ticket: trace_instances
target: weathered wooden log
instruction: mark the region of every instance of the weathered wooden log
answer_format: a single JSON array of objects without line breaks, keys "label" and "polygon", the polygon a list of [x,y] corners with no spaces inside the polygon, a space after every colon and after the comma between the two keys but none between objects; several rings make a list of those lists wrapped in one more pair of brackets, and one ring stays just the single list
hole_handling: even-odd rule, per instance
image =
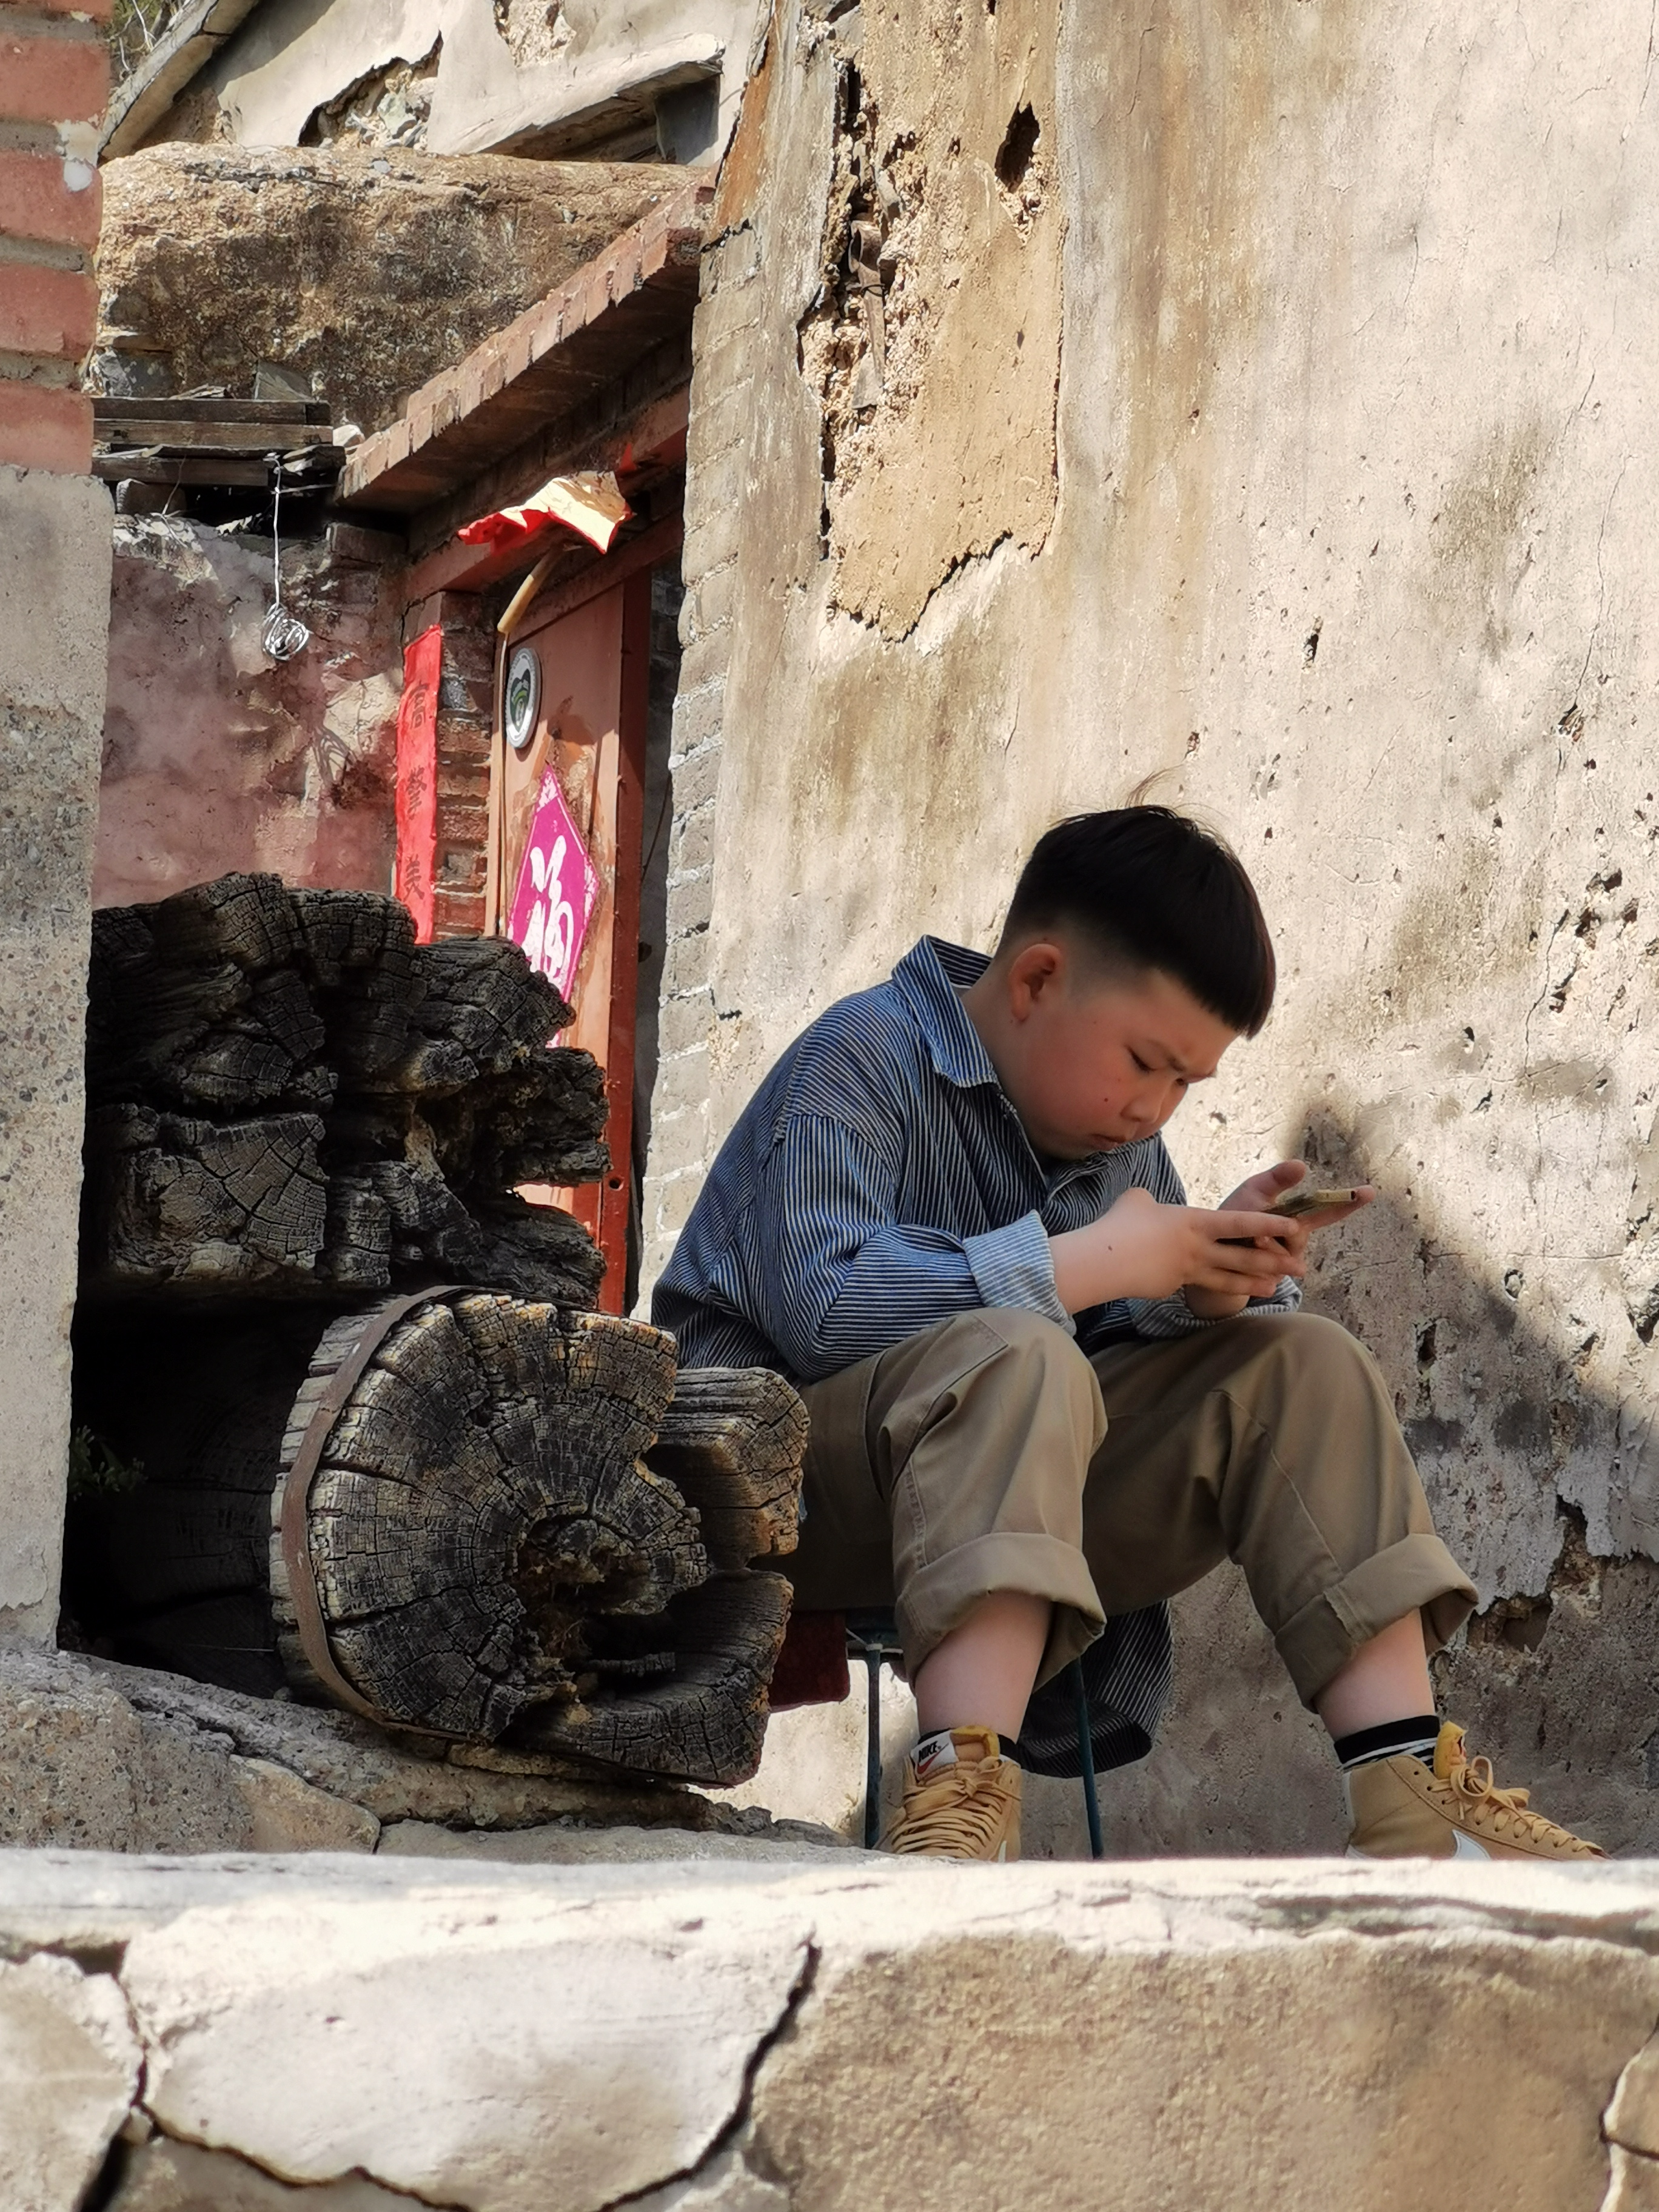
[{"label": "weathered wooden log", "polygon": [[103,1485],[71,1500],[66,1589],[82,1630],[115,1654],[246,1690],[326,1698],[451,1755],[597,1764],[710,1784],[738,1780],[757,1763],[788,1584],[753,1565],[793,1547],[805,1421],[799,1400],[775,1376],[720,1371],[675,1380],[672,1341],[653,1329],[587,1312],[603,1271],[593,1242],[568,1215],[525,1203],[518,1185],[577,1182],[606,1172],[603,1076],[590,1056],[552,1046],[572,1011],[509,944],[465,940],[420,947],[401,906],[358,893],[289,890],[273,877],[238,876],[95,918],[88,1036],[88,1119],[76,1401]]},{"label": "weathered wooden log", "polygon": [[635,1771],[723,1786],[749,1778],[758,1765],[769,1711],[765,1694],[787,1629],[790,1597],[788,1583],[778,1574],[715,1575],[670,1608],[673,1666],[634,1688],[589,1695],[578,1705],[543,1705],[526,1713],[512,1741],[524,1747]]},{"label": "weathered wooden log", "polygon": [[[708,1562],[684,1501],[640,1461],[673,1387],[672,1343],[657,1331],[593,1315],[561,1322],[556,1310],[488,1293],[425,1303],[398,1317],[331,1419],[329,1388],[377,1318],[347,1316],[326,1330],[293,1406],[274,1495],[270,1586],[281,1650],[291,1679],[338,1695],[335,1674],[376,1713],[457,1735],[497,1740],[530,1704],[574,1698],[588,1616],[660,1614],[671,1597],[705,1578]],[[307,1636],[296,1576],[314,1584],[316,1634]],[[313,1434],[314,1471],[293,1474],[308,1432]]]},{"label": "weathered wooden log", "polygon": [[462,1741],[705,1783],[730,1783],[753,1771],[765,1726],[767,1686],[787,1620],[787,1583],[748,1562],[793,1544],[805,1413],[779,1377],[723,1372],[679,1378],[686,1412],[676,1420],[672,1340],[642,1325],[492,1292],[450,1290],[337,1317],[320,1334],[298,1308],[250,1322],[214,1316],[182,1333],[162,1314],[82,1321],[82,1413],[118,1464],[143,1470],[130,1491],[76,1497],[70,1520],[68,1595],[82,1630],[126,1656],[238,1687],[327,1697],[433,1744]]},{"label": "weathered wooden log", "polygon": [[602,1072],[586,1052],[548,1050],[514,1068],[485,1076],[452,1097],[422,1101],[423,1116],[438,1162],[456,1187],[471,1194],[511,1188],[525,1182],[579,1183],[604,1175],[610,1163],[602,1134],[606,1114]]},{"label": "weathered wooden log", "polygon": [[603,1265],[585,1230],[512,1199],[520,1183],[576,1184],[605,1173],[604,1076],[589,1054],[550,1046],[572,1011],[514,945],[499,939],[416,945],[409,914],[398,902],[360,892],[287,890],[276,877],[232,875],[149,906],[109,909],[94,915],[88,1018],[89,1127],[82,1283],[93,1294],[244,1284],[270,1293],[333,1299],[443,1278],[494,1284],[530,1297],[586,1305],[596,1293]]},{"label": "weathered wooden log", "polygon": [[188,1110],[233,1113],[283,1103],[327,1104],[335,1085],[317,1061],[325,1032],[301,977],[291,969],[276,969],[256,977],[229,957],[177,963],[161,955],[148,917],[161,909],[104,909],[94,919],[89,984],[88,1076],[91,1103],[146,1100]]},{"label": "weathered wooden log", "polygon": [[[465,1058],[471,1071],[471,1080],[481,1073],[501,1074],[534,1058],[574,1017],[549,980],[522,958],[514,959],[503,939],[450,939],[420,948],[418,957],[423,994],[413,1023],[429,1047],[445,1043]],[[398,1087],[435,1090],[439,1085],[404,1076]]]},{"label": "weathered wooden log", "polygon": [[652,1467],[672,1480],[699,1513],[703,1542],[718,1568],[743,1568],[757,1558],[791,1553],[797,1547],[801,1470],[808,1438],[808,1419],[801,1399],[782,1377],[767,1370],[683,1370],[647,1457]]},{"label": "weathered wooden log", "polygon": [[314,1273],[326,1239],[327,1182],[319,1158],[324,1124],[316,1115],[289,1114],[217,1124],[132,1105],[99,1109],[89,1121],[84,1266],[131,1285],[277,1285]]}]

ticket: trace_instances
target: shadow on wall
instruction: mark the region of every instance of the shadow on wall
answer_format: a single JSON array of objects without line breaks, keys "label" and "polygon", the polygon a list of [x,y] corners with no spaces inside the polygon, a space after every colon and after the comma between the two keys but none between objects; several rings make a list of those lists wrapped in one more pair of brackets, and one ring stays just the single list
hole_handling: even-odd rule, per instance
[{"label": "shadow on wall", "polygon": [[[1589,1549],[1582,1498],[1605,1507],[1621,1468],[1631,1468],[1640,1411],[1588,1379],[1592,1340],[1567,1350],[1528,1318],[1527,1287],[1516,1267],[1496,1281],[1421,1237],[1409,1191],[1375,1176],[1380,1198],[1353,1225],[1316,1238],[1305,1302],[1352,1330],[1380,1359],[1445,1540],[1473,1562],[1499,1522],[1535,1525],[1551,1563],[1532,1587],[1502,1590],[1434,1663],[1443,1712],[1463,1723],[1504,1784],[1528,1787],[1542,1809],[1617,1852],[1659,1851],[1659,1565],[1638,1553],[1599,1557]],[[1227,1566],[1177,1600],[1176,1696],[1158,1747],[1145,1763],[1107,1778],[1102,1790],[1108,1852],[1113,1855],[1340,1852],[1346,1838],[1342,1794],[1322,1726],[1298,1705],[1237,1570]],[[1343,1182],[1364,1175],[1364,1146],[1322,1104],[1307,1112],[1301,1155],[1322,1180]],[[1631,1504],[1613,1498],[1615,1525]]]}]

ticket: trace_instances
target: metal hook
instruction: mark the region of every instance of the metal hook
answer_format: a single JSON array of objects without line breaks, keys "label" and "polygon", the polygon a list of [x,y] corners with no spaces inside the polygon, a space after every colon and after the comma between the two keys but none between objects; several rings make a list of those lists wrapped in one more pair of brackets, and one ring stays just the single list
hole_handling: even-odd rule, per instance
[{"label": "metal hook", "polygon": [[268,612],[260,634],[261,646],[270,659],[280,663],[287,661],[303,651],[312,640],[308,627],[284,609],[282,600],[279,522],[282,463],[279,456],[276,460],[273,489],[273,603]]}]

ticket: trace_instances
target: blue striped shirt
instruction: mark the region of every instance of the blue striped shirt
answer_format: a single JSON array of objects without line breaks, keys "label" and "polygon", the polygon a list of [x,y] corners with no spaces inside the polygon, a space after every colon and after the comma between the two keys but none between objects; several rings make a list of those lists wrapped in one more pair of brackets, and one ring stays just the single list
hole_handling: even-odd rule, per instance
[{"label": "blue striped shirt", "polygon": [[[798,1381],[816,1381],[962,1313],[986,1307],[1020,1307],[1044,1314],[1092,1352],[1115,1341],[1181,1335],[1206,1327],[1179,1297],[1123,1299],[1071,1317],[1057,1297],[1048,1237],[1094,1222],[1129,1188],[1141,1186],[1164,1204],[1185,1204],[1183,1185],[1159,1136],[1072,1162],[1045,1162],[1034,1150],[959,996],[989,965],[986,956],[927,937],[897,965],[888,982],[838,1002],[798,1038],[775,1066],[725,1141],[653,1297],[652,1320],[675,1334],[682,1365],[769,1366]],[[1289,1279],[1253,1311],[1290,1310],[1299,1295]]]}]

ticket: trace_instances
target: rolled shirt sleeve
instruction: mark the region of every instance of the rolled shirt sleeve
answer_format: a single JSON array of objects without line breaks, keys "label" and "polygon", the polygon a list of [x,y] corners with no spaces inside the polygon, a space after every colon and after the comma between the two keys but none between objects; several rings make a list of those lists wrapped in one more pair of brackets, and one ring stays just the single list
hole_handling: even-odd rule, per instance
[{"label": "rolled shirt sleeve", "polygon": [[988,1307],[1021,1308],[1039,1312],[1069,1331],[1074,1328],[1073,1318],[1061,1304],[1056,1288],[1048,1235],[1035,1210],[1003,1228],[964,1238],[963,1249],[981,1294],[980,1303]]},{"label": "rolled shirt sleeve", "polygon": [[[1180,1292],[1171,1297],[1158,1299],[1129,1298],[1122,1302],[1136,1334],[1150,1339],[1170,1339],[1190,1334],[1215,1326],[1218,1321],[1230,1316],[1200,1316],[1193,1313]],[[1301,1301],[1300,1286],[1293,1278],[1282,1278],[1270,1297],[1251,1299],[1241,1311],[1243,1316],[1291,1313],[1298,1310]]]}]

